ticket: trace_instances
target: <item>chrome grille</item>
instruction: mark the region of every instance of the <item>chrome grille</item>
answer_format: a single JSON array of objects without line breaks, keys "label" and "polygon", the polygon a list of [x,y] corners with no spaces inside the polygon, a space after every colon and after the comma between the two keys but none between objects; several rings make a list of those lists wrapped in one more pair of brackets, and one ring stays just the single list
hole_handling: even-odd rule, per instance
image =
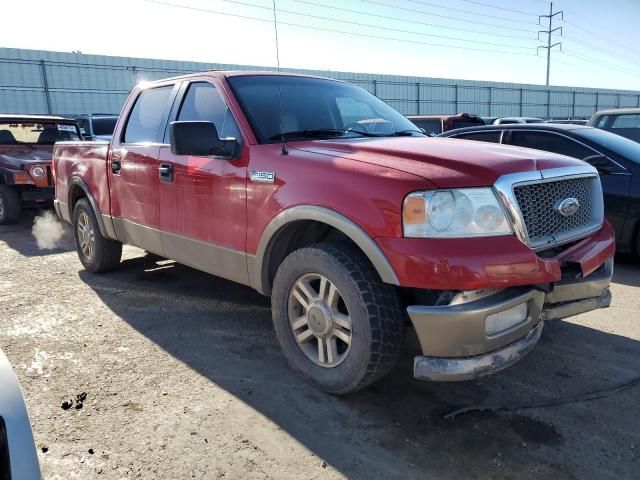
[{"label": "chrome grille", "polygon": [[[530,244],[551,243],[560,236],[565,237],[573,232],[578,234],[593,223],[593,211],[591,178],[583,177],[521,185],[517,185],[513,188],[513,192],[520,208]],[[566,217],[560,214],[557,207],[560,202],[569,197],[576,198],[581,206],[574,215]]]}]

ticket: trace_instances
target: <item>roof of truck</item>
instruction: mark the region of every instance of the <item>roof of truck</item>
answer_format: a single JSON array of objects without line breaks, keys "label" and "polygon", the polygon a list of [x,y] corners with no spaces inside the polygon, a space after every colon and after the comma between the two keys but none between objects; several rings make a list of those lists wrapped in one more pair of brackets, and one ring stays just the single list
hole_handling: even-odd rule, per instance
[{"label": "roof of truck", "polygon": [[341,80],[326,77],[283,71],[264,71],[242,70],[209,70],[207,71],[199,72],[152,81],[141,83],[148,84],[154,84],[169,81],[195,77],[207,76],[207,75],[219,77],[221,76],[226,78],[240,76],[279,76],[296,77],[315,78],[347,83]]},{"label": "roof of truck", "polygon": [[17,114],[0,114],[0,121],[7,120],[22,120],[45,121],[66,121],[75,123],[73,119],[71,119],[59,116],[47,115],[39,115]]}]

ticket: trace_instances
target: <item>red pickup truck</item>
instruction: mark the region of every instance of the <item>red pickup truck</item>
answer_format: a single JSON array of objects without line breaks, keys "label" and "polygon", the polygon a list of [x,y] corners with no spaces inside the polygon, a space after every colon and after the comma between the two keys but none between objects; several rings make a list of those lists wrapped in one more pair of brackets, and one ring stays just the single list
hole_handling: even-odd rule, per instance
[{"label": "red pickup truck", "polygon": [[603,218],[603,198],[597,170],[581,161],[550,153],[476,142],[428,138],[399,113],[361,88],[339,81],[299,75],[247,72],[205,72],[136,86],[122,110],[111,142],[61,142],[54,149],[57,215],[73,225],[79,258],[89,272],[102,272],[117,267],[125,243],[245,285],[271,296],[274,326],[284,355],[293,369],[322,390],[333,393],[350,393],[381,378],[391,370],[403,345],[406,326],[412,324],[423,352],[413,360],[415,378],[446,381],[472,379],[505,368],[530,351],[540,337],[544,321],[563,318],[609,305],[615,234]]}]

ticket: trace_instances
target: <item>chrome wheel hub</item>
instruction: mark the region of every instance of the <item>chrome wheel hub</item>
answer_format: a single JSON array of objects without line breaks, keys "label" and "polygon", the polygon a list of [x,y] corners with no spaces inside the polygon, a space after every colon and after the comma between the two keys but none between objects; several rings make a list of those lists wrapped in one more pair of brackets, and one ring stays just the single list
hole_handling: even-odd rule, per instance
[{"label": "chrome wheel hub", "polygon": [[93,258],[95,250],[95,235],[93,227],[87,213],[81,212],[78,218],[77,232],[78,236],[78,242],[81,251],[86,260],[91,261]]},{"label": "chrome wheel hub", "polygon": [[334,284],[322,275],[312,273],[303,275],[295,281],[289,293],[288,306],[288,311],[291,330],[297,344],[306,357],[318,365],[327,368],[335,367],[344,361],[350,349],[352,338],[352,323],[347,307],[341,294]]}]

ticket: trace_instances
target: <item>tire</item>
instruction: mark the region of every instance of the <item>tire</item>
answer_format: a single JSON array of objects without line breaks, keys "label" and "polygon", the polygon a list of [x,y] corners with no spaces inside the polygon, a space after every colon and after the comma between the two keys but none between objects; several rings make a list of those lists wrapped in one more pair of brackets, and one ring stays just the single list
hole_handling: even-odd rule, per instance
[{"label": "tire", "polygon": [[21,202],[19,193],[16,189],[6,185],[0,185],[0,225],[16,224],[19,221],[21,213]]},{"label": "tire", "polygon": [[[392,286],[384,283],[366,257],[356,248],[345,242],[315,244],[295,251],[284,260],[278,269],[272,289],[272,307],[274,328],[283,353],[291,367],[307,381],[324,392],[335,394],[347,394],[363,388],[385,376],[395,365],[403,343],[404,322],[397,290]],[[306,309],[300,299],[304,299],[311,308]],[[350,337],[347,345],[343,337]],[[331,284],[336,288],[333,295]],[[304,339],[300,344],[296,338]],[[342,325],[350,325],[350,330]]]},{"label": "tire", "polygon": [[[122,252],[122,243],[103,237],[100,231],[96,216],[89,202],[86,198],[82,198],[76,203],[73,214],[73,232],[78,256],[85,269],[93,273],[99,273],[112,270],[120,264]],[[89,240],[85,244],[85,240]]]}]

